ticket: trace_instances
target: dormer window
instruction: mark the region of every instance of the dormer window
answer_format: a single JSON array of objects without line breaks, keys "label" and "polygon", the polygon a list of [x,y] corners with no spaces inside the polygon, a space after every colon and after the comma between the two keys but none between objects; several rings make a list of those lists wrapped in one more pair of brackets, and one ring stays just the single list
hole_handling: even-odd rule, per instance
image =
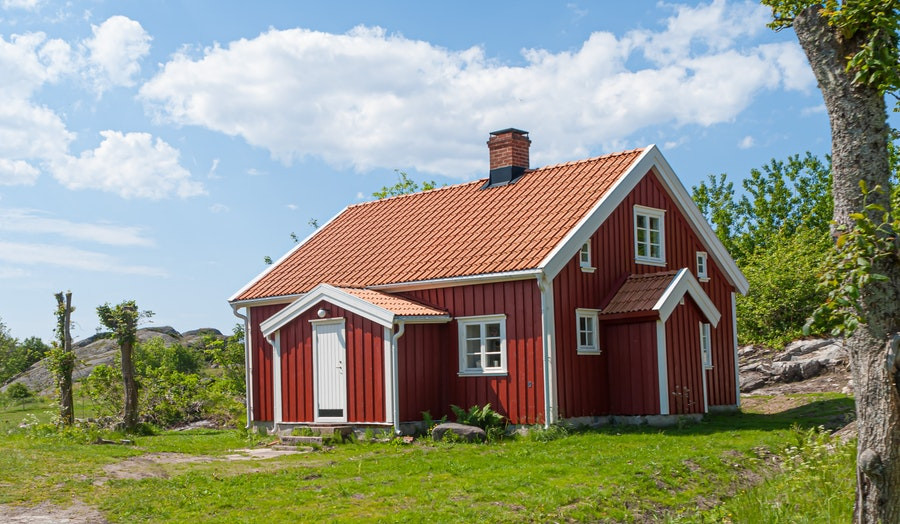
[{"label": "dormer window", "polygon": [[583,244],[579,252],[579,265],[583,272],[593,272],[595,268],[592,266],[591,257],[591,241],[589,240]]}]

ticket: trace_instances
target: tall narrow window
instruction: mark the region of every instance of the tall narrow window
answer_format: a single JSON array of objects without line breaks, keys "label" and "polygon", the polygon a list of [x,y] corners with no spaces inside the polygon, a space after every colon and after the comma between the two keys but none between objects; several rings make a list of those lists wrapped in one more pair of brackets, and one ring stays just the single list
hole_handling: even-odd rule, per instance
[{"label": "tall narrow window", "polygon": [[664,215],[663,210],[638,206],[634,206],[635,260],[640,263],[656,265],[665,265]]},{"label": "tall narrow window", "polygon": [[494,316],[470,317],[458,318],[459,332],[460,374],[470,375],[487,374],[505,374],[507,370],[506,363],[505,315],[492,315]]},{"label": "tall narrow window", "polygon": [[710,324],[706,323],[700,323],[700,347],[703,364],[705,369],[710,369],[713,367],[712,360],[711,339],[710,332]]},{"label": "tall narrow window", "polygon": [[697,275],[698,279],[703,280],[708,279],[707,254],[706,252],[697,252],[696,255],[697,271]]},{"label": "tall narrow window", "polygon": [[600,352],[597,329],[598,325],[598,311],[593,309],[576,309],[576,329],[577,351],[580,354],[599,354]]},{"label": "tall narrow window", "polygon": [[587,268],[591,267],[590,239],[583,244],[580,251],[580,267]]}]

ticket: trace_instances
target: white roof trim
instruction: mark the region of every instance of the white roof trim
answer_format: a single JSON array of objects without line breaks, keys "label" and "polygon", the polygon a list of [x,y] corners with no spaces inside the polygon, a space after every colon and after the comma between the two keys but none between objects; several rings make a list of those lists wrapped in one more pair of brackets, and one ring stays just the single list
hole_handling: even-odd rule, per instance
[{"label": "white roof trim", "polygon": [[385,327],[392,327],[395,317],[394,313],[327,284],[319,284],[315,288],[274,315],[261,323],[260,328],[263,336],[267,338],[289,323],[301,314],[322,300],[326,300],[330,303],[342,308],[370,319]]},{"label": "white roof trim", "polygon": [[262,272],[232,295],[227,301],[232,302],[238,297],[268,274],[318,233],[323,230],[333,221],[347,210],[349,206],[346,206],[339,212],[301,241],[281,257],[270,265]]},{"label": "white roof trim", "polygon": [[741,294],[746,294],[749,289],[749,283],[719,240],[658,148],[651,143],[644,151],[595,205],[587,215],[574,227],[540,264],[549,278],[555,278],[580,248],[624,200],[648,172],[655,167],[662,183],[705,247],[709,255],[723,271],[727,279]]},{"label": "white roof trim", "polygon": [[685,293],[689,293],[702,312],[715,328],[721,317],[720,313],[688,268],[683,268],[679,270],[653,308],[653,310],[659,311],[660,320],[666,322],[680,302]]},{"label": "white roof trim", "polygon": [[304,296],[304,294],[299,294],[278,296],[255,299],[251,299],[231,302],[232,308],[253,307],[286,303],[290,303]]}]

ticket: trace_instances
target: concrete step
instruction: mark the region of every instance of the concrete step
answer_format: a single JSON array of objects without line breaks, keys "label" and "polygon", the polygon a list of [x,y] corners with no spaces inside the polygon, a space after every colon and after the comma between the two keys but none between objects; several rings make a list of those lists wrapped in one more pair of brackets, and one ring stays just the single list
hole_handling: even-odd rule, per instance
[{"label": "concrete step", "polygon": [[280,439],[281,443],[285,445],[291,445],[295,446],[303,444],[317,444],[321,445],[323,442],[323,436],[297,436],[287,435],[285,436],[281,436]]}]

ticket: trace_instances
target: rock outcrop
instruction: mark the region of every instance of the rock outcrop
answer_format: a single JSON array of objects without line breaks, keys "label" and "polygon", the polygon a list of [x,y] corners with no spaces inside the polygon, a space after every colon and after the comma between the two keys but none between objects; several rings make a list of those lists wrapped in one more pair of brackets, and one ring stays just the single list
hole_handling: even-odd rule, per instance
[{"label": "rock outcrop", "polygon": [[843,375],[836,382],[844,382],[849,362],[849,356],[840,339],[795,340],[779,352],[759,346],[744,346],[739,349],[740,375],[740,388],[742,393],[747,393],[778,384],[786,384],[809,380],[831,373]]},{"label": "rock outcrop", "polygon": [[[103,364],[113,364],[119,350],[115,340],[109,338],[109,333],[99,333],[73,344],[73,349],[76,354],[76,365],[73,371],[73,380],[77,381],[89,375],[96,366]],[[188,347],[195,347],[201,344],[204,336],[209,335],[219,339],[225,339],[224,335],[218,330],[210,328],[188,331],[182,334],[170,326],[155,326],[139,329],[137,333],[138,342],[146,342],[155,338],[160,338],[166,345],[178,343]],[[46,360],[42,360],[32,365],[29,369],[13,378],[2,387],[4,391],[12,383],[20,382],[27,386],[30,390],[39,392],[43,395],[52,394],[55,387],[53,376],[48,368]]]}]

